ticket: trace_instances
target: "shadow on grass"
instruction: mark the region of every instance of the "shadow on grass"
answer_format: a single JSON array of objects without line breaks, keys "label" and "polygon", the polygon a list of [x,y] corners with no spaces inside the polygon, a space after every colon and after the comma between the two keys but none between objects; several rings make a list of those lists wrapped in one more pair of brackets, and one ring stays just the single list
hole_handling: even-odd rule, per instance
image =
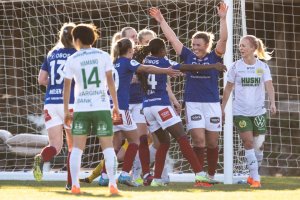
[{"label": "shadow on grass", "polygon": [[[171,183],[166,187],[142,187],[144,186],[137,187],[129,187],[121,185],[119,187],[120,190],[126,192],[128,191],[141,192],[149,191],[158,192],[162,191],[167,192],[167,191],[174,192],[193,192],[200,191],[204,192],[219,191],[229,192],[236,191],[250,191],[255,189],[249,187],[249,185],[245,184],[226,185],[222,184],[215,185],[211,188],[195,187],[193,183]],[[300,189],[300,177],[262,177],[262,187],[254,190],[268,190],[277,191],[292,190],[296,190]],[[57,191],[57,193],[62,194],[69,194],[70,192],[64,190],[65,182],[61,181],[43,181],[39,182],[33,181],[0,181],[0,187],[15,187],[19,188],[24,187],[33,187],[34,189],[38,189],[43,190],[44,187],[54,187],[61,188],[61,191]],[[91,184],[81,184],[82,191],[85,188],[91,189],[94,188],[96,189],[100,187],[95,181]],[[83,192],[82,196],[95,196],[95,195],[87,192]],[[97,195],[99,198],[99,193]],[[100,194],[101,195],[105,196],[106,195]]]},{"label": "shadow on grass", "polygon": [[98,194],[86,192],[82,192],[78,195],[72,194],[70,194],[70,191],[55,191],[55,193],[62,195],[66,195],[68,196],[73,195],[75,197],[98,197],[96,198],[101,197],[107,197],[114,198],[121,197],[123,196],[119,194],[115,194],[113,195],[109,194],[97,193]]}]

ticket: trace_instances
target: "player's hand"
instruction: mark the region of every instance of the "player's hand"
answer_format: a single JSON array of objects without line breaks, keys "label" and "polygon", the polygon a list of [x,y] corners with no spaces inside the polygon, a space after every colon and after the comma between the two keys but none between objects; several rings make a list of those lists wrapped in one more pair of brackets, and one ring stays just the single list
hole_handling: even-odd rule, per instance
[{"label": "player's hand", "polygon": [[182,107],[180,103],[176,100],[177,101],[173,101],[173,105],[175,109],[175,110],[179,116],[181,113]]},{"label": "player's hand", "polygon": [[271,115],[275,115],[277,111],[277,109],[275,103],[271,103],[270,105],[270,109]]},{"label": "player's hand", "polygon": [[223,72],[227,71],[227,69],[225,65],[221,63],[216,63],[215,68],[217,70]]},{"label": "player's hand", "polygon": [[72,114],[68,111],[66,113],[65,111],[64,118],[64,122],[67,127],[71,127],[71,125],[73,118]]},{"label": "player's hand", "polygon": [[218,15],[220,18],[221,19],[225,19],[227,14],[228,8],[228,7],[222,0],[217,7]]},{"label": "player's hand", "polygon": [[173,69],[172,67],[168,67],[166,73],[168,75],[171,77],[176,77],[181,75],[181,72],[178,70]]},{"label": "player's hand", "polygon": [[118,122],[121,120],[120,113],[119,114],[119,109],[115,107],[113,107],[112,110],[112,115],[113,123]]},{"label": "player's hand", "polygon": [[159,9],[155,7],[151,7],[149,10],[150,17],[151,15],[157,22],[161,23],[164,19],[164,18]]},{"label": "player's hand", "polygon": [[223,107],[221,107],[222,115],[222,124],[225,124],[225,111]]},{"label": "player's hand", "polygon": [[131,79],[131,84],[134,83],[139,83],[139,81],[136,74],[134,74],[132,80]]}]

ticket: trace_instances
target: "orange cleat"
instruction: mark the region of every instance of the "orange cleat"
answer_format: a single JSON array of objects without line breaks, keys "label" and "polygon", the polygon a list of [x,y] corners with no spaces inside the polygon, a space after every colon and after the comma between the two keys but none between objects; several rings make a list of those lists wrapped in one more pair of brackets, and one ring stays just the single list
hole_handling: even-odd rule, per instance
[{"label": "orange cleat", "polygon": [[260,181],[254,181],[254,179],[250,187],[253,188],[261,188],[261,185]]},{"label": "orange cleat", "polygon": [[250,175],[247,179],[247,183],[250,185],[252,185],[253,181],[254,182],[253,178],[251,178]]},{"label": "orange cleat", "polygon": [[206,182],[195,182],[194,187],[202,187],[209,188],[213,186],[214,185]]},{"label": "orange cleat", "polygon": [[112,195],[116,195],[120,193],[119,192],[118,188],[112,185],[110,185],[109,190]]},{"label": "orange cleat", "polygon": [[80,193],[80,188],[75,186],[76,185],[72,186],[71,193],[74,194],[80,194],[81,192]]}]

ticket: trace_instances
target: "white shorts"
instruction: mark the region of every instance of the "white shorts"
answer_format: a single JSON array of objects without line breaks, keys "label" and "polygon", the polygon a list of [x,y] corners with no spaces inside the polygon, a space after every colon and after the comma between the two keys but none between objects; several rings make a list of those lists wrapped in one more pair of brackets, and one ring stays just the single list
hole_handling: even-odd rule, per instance
[{"label": "white shorts", "polygon": [[222,131],[222,115],[220,103],[209,103],[187,102],[185,103],[186,115],[186,119],[187,129],[188,131],[192,129],[199,128],[204,128],[209,131],[215,131],[217,132]]},{"label": "white shorts", "polygon": [[138,104],[129,104],[129,110],[132,115],[133,118],[136,123],[146,123],[145,116],[144,116],[142,103]]},{"label": "white shorts", "polygon": [[165,129],[179,122],[181,122],[181,118],[177,115],[172,106],[152,106],[150,107],[145,107],[144,109],[144,113],[148,127],[151,133],[152,133],[161,128],[164,129]]},{"label": "white shorts", "polygon": [[[52,127],[60,125],[64,125],[64,105],[62,104],[48,104],[44,105],[44,116],[46,129],[52,128]],[[70,112],[73,113],[73,104],[70,104],[69,107]],[[63,127],[67,128],[66,126]]]},{"label": "white shorts", "polygon": [[113,132],[124,131],[131,131],[137,129],[136,122],[134,121],[132,116],[129,110],[119,110],[121,116],[121,120],[119,124],[114,124],[113,127]]}]

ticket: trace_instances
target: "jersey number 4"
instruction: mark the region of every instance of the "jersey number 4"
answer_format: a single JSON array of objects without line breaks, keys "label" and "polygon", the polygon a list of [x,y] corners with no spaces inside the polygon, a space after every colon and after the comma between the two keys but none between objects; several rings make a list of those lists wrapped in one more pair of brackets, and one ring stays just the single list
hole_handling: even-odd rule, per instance
[{"label": "jersey number 4", "polygon": [[151,85],[151,90],[155,90],[156,89],[157,81],[155,79],[155,74],[149,74],[148,77],[147,82],[150,87]]},{"label": "jersey number 4", "polygon": [[98,69],[97,67],[93,67],[93,68],[90,73],[87,79],[87,76],[86,71],[83,67],[82,72],[82,74],[84,86],[84,89],[87,89],[88,85],[92,85],[95,84],[97,88],[98,86],[99,88],[101,81],[99,79]]}]

